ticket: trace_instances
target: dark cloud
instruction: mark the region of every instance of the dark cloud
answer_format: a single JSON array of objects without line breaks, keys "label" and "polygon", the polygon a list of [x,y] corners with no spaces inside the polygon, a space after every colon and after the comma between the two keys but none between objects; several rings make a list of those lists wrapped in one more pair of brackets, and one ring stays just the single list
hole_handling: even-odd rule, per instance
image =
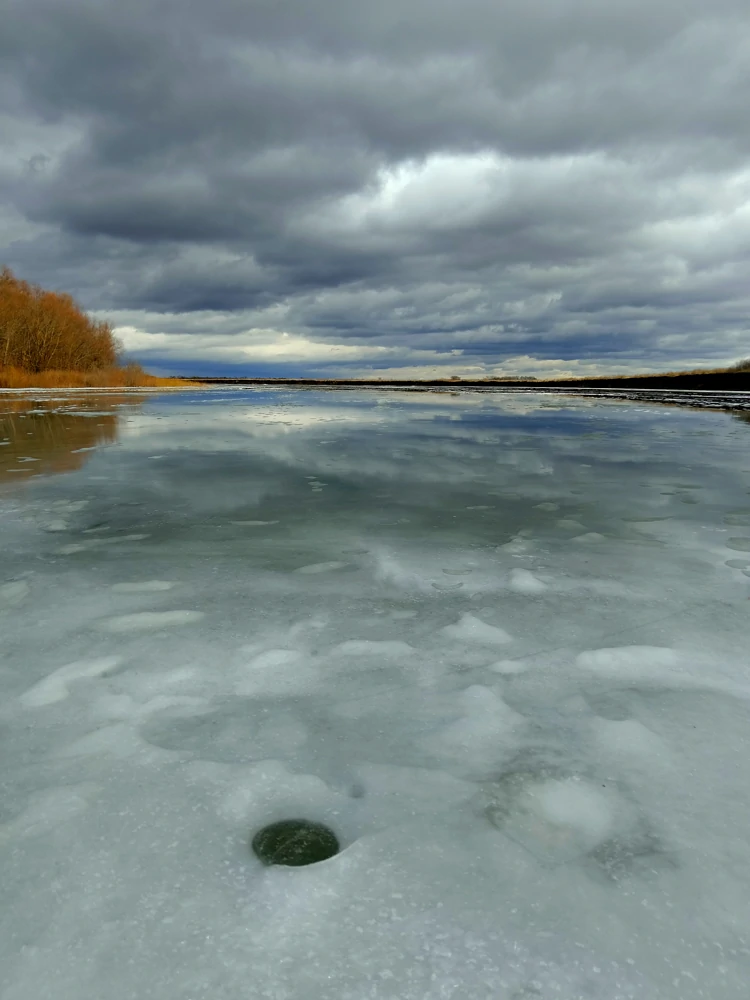
[{"label": "dark cloud", "polygon": [[[345,367],[451,365],[492,369],[508,358],[589,359],[635,367],[724,360],[749,351],[750,177],[750,22],[744,0],[632,0],[618,5],[589,0],[384,0],[376,4],[341,0],[179,0],[12,0],[4,5],[0,49],[3,146],[0,173],[5,241],[0,257],[27,277],[74,292],[91,309],[111,311],[136,351],[169,364],[193,356],[196,364],[271,363],[251,349],[289,334],[300,357],[281,353],[278,364]],[[170,350],[143,334],[172,336]]]}]

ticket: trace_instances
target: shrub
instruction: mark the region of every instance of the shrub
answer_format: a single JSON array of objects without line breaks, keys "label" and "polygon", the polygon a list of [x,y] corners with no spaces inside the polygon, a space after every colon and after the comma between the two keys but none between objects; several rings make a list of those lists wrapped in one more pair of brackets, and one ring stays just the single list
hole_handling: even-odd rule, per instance
[{"label": "shrub", "polygon": [[118,346],[109,323],[93,321],[86,315],[69,295],[47,291],[16,278],[7,267],[0,271],[0,367],[15,368],[28,372],[57,371],[88,371],[116,366],[118,359]]},{"label": "shrub", "polygon": [[48,291],[19,279],[6,267],[0,270],[0,388],[53,388],[177,386],[184,384],[182,380],[157,378],[149,375],[137,364],[120,365],[120,348],[109,323],[94,321],[84,313],[70,295]]}]

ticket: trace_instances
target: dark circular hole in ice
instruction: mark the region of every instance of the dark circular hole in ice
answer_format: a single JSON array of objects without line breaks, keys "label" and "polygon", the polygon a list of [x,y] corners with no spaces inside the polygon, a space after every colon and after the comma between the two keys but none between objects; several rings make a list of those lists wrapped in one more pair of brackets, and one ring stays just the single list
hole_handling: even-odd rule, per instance
[{"label": "dark circular hole in ice", "polygon": [[289,819],[270,824],[257,832],[252,838],[252,850],[265,865],[305,866],[323,861],[339,853],[339,842],[334,833],[325,825],[303,819]]}]

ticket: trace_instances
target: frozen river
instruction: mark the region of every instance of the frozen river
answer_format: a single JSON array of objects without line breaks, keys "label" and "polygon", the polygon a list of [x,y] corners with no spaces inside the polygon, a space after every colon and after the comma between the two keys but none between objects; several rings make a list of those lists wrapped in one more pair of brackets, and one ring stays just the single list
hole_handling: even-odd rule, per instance
[{"label": "frozen river", "polygon": [[[748,1000],[750,953],[750,421],[738,415],[553,396],[224,390],[147,396],[0,396],[0,995],[10,1000]],[[298,816],[325,823],[339,836],[341,853],[309,868],[263,867],[249,848],[254,832],[274,821]]]}]

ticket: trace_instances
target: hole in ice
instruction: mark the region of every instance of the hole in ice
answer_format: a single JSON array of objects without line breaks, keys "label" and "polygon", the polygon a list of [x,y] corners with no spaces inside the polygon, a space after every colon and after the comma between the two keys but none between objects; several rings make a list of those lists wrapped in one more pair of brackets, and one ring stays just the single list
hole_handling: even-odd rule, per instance
[{"label": "hole in ice", "polygon": [[302,819],[291,819],[277,822],[263,828],[255,834],[252,840],[252,848],[257,857],[266,865],[303,866],[318,863],[336,855],[339,850],[339,842],[334,833],[325,825]]}]

